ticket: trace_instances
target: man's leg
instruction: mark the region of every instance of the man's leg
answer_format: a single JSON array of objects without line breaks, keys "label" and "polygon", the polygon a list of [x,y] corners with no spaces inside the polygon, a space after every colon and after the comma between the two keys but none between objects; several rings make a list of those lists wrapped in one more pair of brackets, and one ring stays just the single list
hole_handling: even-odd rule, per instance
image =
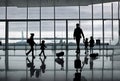
[{"label": "man's leg", "polygon": [[31,48],[26,54],[28,57],[28,55],[32,50]]},{"label": "man's leg", "polygon": [[78,38],[76,39],[77,47],[77,51],[80,51],[80,46],[79,48],[80,42],[80,38]]},{"label": "man's leg", "polygon": [[34,50],[33,46],[31,46],[32,56],[34,58],[35,58],[34,54]]}]

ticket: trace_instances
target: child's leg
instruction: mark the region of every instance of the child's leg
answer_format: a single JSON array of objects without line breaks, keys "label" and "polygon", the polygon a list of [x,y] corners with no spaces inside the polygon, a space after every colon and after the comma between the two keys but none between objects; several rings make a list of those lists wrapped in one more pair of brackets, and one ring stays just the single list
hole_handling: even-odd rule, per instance
[{"label": "child's leg", "polygon": [[43,51],[43,55],[46,59],[46,56],[44,52],[44,49]]},{"label": "child's leg", "polygon": [[38,55],[41,56],[42,52],[41,50],[41,53]]}]

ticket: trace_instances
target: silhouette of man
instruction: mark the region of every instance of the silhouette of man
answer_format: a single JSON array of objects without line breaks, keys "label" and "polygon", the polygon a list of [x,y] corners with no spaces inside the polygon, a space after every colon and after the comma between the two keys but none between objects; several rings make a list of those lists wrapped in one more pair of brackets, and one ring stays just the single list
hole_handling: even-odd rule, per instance
[{"label": "silhouette of man", "polygon": [[26,54],[28,56],[29,53],[32,52],[32,57],[35,58],[34,53],[34,46],[36,43],[34,41],[34,33],[31,33],[31,35],[29,39],[27,41],[29,44],[31,48]]},{"label": "silhouette of man", "polygon": [[77,22],[76,27],[74,30],[74,34],[73,35],[74,39],[76,39],[77,48],[76,52],[80,52],[80,48],[79,47],[81,35],[82,35],[83,39],[85,38],[83,32],[78,23]]},{"label": "silhouette of man", "polygon": [[46,60],[46,56],[44,51],[46,47],[45,45],[45,41],[43,39],[41,45],[40,43],[41,47],[40,50],[41,48],[41,53],[38,55],[41,56],[42,52],[44,57]]}]

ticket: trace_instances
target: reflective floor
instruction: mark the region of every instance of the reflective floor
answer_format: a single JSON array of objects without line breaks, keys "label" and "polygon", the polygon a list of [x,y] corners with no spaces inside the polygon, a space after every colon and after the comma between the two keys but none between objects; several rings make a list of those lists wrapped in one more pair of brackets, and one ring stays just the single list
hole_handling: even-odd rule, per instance
[{"label": "reflective floor", "polygon": [[115,50],[104,50],[104,53],[103,50],[94,50],[94,52],[99,54],[99,56],[95,59],[92,62],[92,67],[91,64],[91,59],[89,55],[88,56],[88,62],[89,63],[85,64],[84,63],[85,56],[84,51],[83,49],[80,54],[81,66],[84,65],[84,66],[81,70],[81,72],[79,68],[78,73],[76,70],[74,64],[75,58],[76,60],[75,50],[71,50],[65,51],[67,50],[61,50],[64,52],[64,56],[59,58],[55,56],[55,53],[58,53],[62,51],[60,50],[53,51],[51,50],[46,50],[45,52],[47,57],[46,60],[43,56],[39,57],[38,55],[40,52],[39,50],[35,51],[35,55],[36,57],[34,60],[31,56],[31,53],[28,57],[24,55],[26,51],[16,50],[10,50],[9,53],[9,60],[8,64],[9,66],[9,70],[6,70],[5,67],[5,59],[4,52],[5,51],[1,50],[0,63],[0,81],[120,81],[120,54],[119,56],[120,51],[117,49]]}]

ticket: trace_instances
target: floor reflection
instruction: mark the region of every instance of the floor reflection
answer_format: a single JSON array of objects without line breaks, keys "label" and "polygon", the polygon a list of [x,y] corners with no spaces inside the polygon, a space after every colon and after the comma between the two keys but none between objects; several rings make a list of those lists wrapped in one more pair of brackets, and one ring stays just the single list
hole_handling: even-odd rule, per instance
[{"label": "floor reflection", "polygon": [[[63,50],[62,52],[57,50],[55,56],[49,56],[48,54],[46,59],[42,56],[36,56],[36,57],[34,60],[31,55],[26,57],[10,56],[9,59],[9,70],[5,70],[4,67],[5,67],[4,56],[1,56],[0,63],[0,81],[120,81],[120,76],[119,78],[120,72],[120,63],[119,61],[111,60],[111,57],[109,57],[109,54],[107,58],[102,56],[101,56],[95,52],[94,55],[89,54],[89,52],[88,51],[79,53],[77,54],[74,52]],[[69,53],[73,53],[74,54],[73,56]],[[66,56],[68,52],[68,59]],[[77,60],[77,62],[75,65],[75,60]],[[52,51],[51,53],[53,53]],[[82,55],[83,53],[83,57]],[[104,63],[103,61],[104,59]],[[69,61],[66,61],[67,60]]]}]

